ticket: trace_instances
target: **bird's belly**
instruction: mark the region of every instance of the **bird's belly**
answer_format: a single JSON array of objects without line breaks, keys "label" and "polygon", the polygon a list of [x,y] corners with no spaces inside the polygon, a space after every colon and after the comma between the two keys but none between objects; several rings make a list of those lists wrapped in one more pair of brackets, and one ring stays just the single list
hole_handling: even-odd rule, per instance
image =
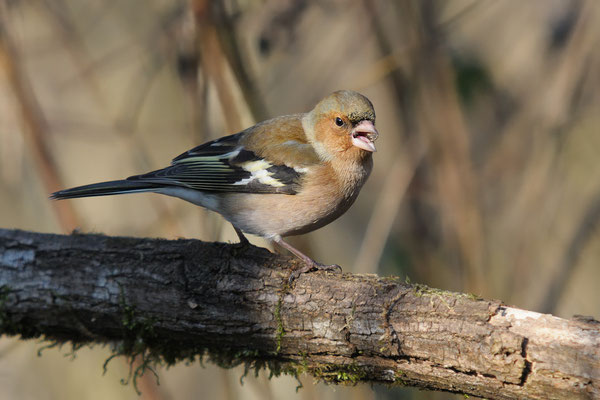
[{"label": "bird's belly", "polygon": [[289,236],[307,233],[323,226],[338,218],[352,205],[358,193],[347,198],[342,198],[325,193],[320,196],[308,196],[301,193],[296,195],[272,194],[229,195],[224,199],[223,216],[235,226],[247,233],[254,234],[268,238],[278,235],[283,236]]}]

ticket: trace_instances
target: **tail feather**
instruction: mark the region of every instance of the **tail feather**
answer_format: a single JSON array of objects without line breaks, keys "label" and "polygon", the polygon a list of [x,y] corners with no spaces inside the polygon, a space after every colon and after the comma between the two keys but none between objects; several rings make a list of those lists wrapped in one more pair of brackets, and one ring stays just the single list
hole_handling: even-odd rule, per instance
[{"label": "tail feather", "polygon": [[76,187],[55,192],[50,195],[50,199],[65,199],[87,197],[110,195],[124,194],[140,192],[151,192],[161,187],[159,185],[142,181],[122,180],[117,180],[115,181],[111,181],[92,184]]}]

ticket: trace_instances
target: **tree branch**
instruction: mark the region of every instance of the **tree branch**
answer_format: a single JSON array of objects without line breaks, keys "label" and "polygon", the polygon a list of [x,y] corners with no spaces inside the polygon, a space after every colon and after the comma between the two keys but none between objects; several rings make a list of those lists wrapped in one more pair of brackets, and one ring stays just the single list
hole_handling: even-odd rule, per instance
[{"label": "tree branch", "polygon": [[143,368],[157,360],[168,364],[204,356],[226,367],[245,363],[248,368],[270,367],[273,373],[308,373],[330,382],[373,382],[404,385],[469,394],[494,399],[526,398],[541,399],[600,398],[600,323],[589,318],[569,320],[504,306],[498,301],[483,300],[467,294],[453,293],[371,275],[316,273],[304,274],[290,286],[286,282],[297,261],[254,247],[185,240],[142,239],[76,234],[68,236],[0,229],[0,332],[29,338],[41,336],[62,343],[111,343],[116,355],[143,356]]}]

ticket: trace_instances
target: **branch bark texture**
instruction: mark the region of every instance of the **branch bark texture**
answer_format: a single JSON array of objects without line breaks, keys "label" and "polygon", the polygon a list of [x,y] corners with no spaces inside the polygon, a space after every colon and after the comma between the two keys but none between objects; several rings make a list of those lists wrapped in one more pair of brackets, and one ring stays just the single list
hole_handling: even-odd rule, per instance
[{"label": "branch bark texture", "polygon": [[488,398],[573,399],[600,398],[600,322],[587,318],[564,319],[505,306],[501,302],[404,283],[397,279],[365,275],[318,273],[304,274],[289,286],[288,278],[297,261],[255,247],[184,240],[143,239],[75,234],[67,236],[0,229],[0,333],[79,343],[114,343],[117,354],[152,355],[169,364],[203,354],[225,365],[243,362],[252,367],[270,366],[275,372],[308,373],[326,381],[355,383],[360,381],[404,385],[462,393]]}]

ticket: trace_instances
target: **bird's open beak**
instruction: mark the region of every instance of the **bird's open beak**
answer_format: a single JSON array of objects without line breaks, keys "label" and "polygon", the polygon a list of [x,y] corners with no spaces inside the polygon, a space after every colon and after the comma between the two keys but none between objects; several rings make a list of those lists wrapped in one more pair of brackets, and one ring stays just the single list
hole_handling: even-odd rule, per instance
[{"label": "bird's open beak", "polygon": [[362,120],[353,128],[351,133],[352,137],[352,144],[357,147],[370,152],[375,152],[376,150],[374,142],[378,137],[378,132],[375,127],[373,122],[368,120]]}]

